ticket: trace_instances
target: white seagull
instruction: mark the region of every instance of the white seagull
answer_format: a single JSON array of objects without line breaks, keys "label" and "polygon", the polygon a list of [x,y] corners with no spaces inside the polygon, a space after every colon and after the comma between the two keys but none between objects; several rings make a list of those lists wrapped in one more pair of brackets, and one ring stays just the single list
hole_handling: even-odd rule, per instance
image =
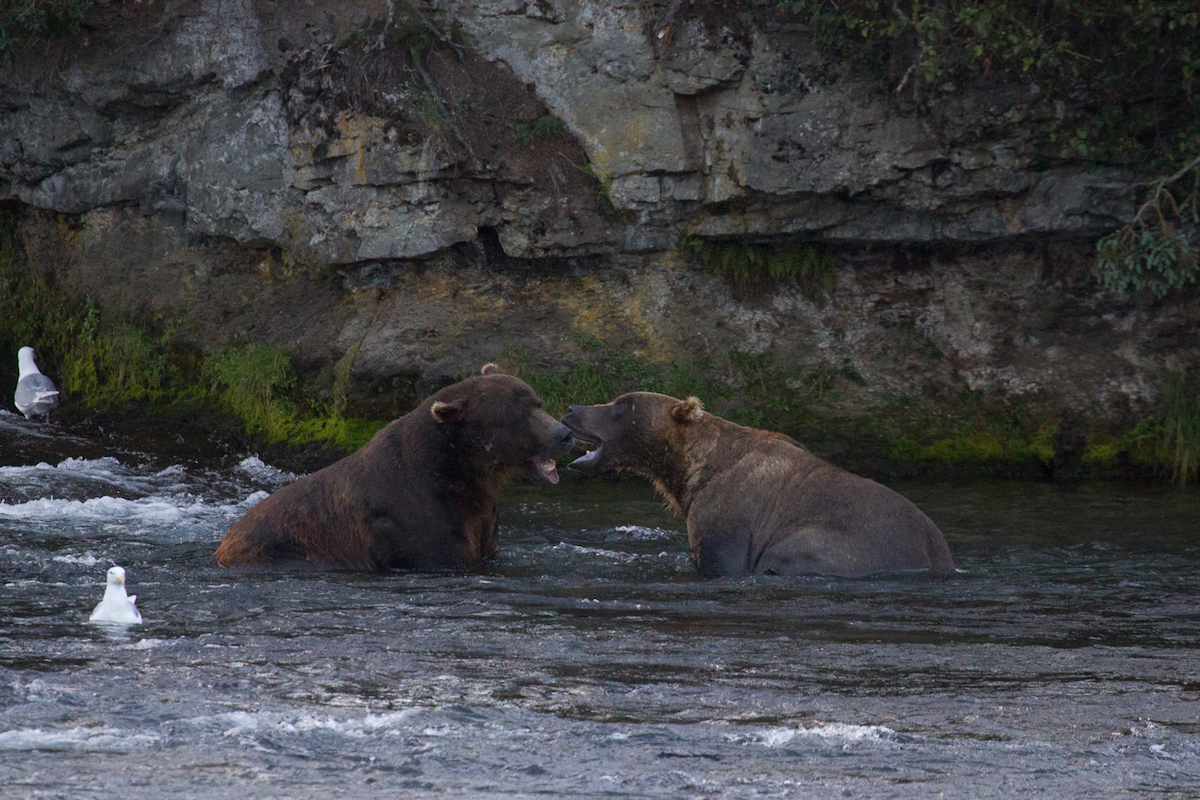
[{"label": "white seagull", "polygon": [[59,392],[51,380],[40,372],[35,362],[35,354],[33,348],[27,346],[19,349],[18,353],[19,369],[19,378],[14,399],[17,409],[28,419],[39,418],[48,422],[50,412],[59,404]]},{"label": "white seagull", "polygon": [[107,584],[103,598],[91,614],[88,622],[107,622],[127,624],[142,624],[142,617],[136,606],[136,595],[127,595],[125,585],[125,570],[119,566],[112,566],[107,573]]}]

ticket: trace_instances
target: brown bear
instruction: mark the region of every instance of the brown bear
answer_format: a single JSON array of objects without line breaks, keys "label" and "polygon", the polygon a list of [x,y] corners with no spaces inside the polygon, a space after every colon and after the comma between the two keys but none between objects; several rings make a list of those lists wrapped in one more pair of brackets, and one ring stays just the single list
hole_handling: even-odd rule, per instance
[{"label": "brown bear", "polygon": [[489,364],[481,374],[437,391],[413,411],[386,426],[354,454],[283,487],[256,505],[228,530],[215,555],[221,565],[262,565],[299,559],[321,567],[366,570],[396,568],[428,571],[473,569],[496,552],[495,511],[498,490],[522,468],[551,483],[559,481],[554,459],[571,449],[571,431],[543,410],[541,400],[527,384]]},{"label": "brown bear", "polygon": [[787,575],[810,574],[859,577],[876,573],[921,570],[947,572],[955,568],[949,549],[940,529],[911,502],[890,489],[825,462],[785,435],[744,427],[705,412],[697,398],[681,400],[655,393],[634,392],[598,406],[572,406],[563,420],[578,441],[593,449],[569,466],[586,473],[624,469],[648,477],[674,510],[686,520],[689,542],[699,571],[706,576]]}]

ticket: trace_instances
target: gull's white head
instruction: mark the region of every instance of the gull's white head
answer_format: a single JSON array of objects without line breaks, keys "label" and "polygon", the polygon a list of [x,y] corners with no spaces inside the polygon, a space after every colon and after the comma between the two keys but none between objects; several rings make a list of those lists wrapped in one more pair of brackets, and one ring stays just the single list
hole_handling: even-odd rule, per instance
[{"label": "gull's white head", "polygon": [[19,372],[19,379],[32,374],[41,374],[37,366],[35,360],[35,353],[32,347],[25,346],[20,348],[18,352]]},{"label": "gull's white head", "polygon": [[124,585],[125,581],[125,571],[123,567],[117,566],[112,566],[107,572],[107,584],[111,587],[119,587]]}]

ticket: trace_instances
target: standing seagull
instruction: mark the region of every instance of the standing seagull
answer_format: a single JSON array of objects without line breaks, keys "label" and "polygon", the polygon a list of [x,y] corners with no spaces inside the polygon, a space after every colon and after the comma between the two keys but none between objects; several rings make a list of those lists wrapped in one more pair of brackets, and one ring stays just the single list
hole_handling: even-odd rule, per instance
[{"label": "standing seagull", "polygon": [[50,412],[58,405],[59,393],[52,381],[40,372],[35,362],[35,353],[32,347],[21,347],[18,352],[19,370],[19,378],[15,394],[15,404],[19,411],[28,419],[39,418],[48,422]]},{"label": "standing seagull", "polygon": [[127,595],[125,585],[125,570],[119,566],[112,566],[107,573],[107,583],[104,595],[101,601],[95,608],[90,617],[88,622],[109,622],[127,624],[142,624],[142,617],[136,606],[137,595]]}]

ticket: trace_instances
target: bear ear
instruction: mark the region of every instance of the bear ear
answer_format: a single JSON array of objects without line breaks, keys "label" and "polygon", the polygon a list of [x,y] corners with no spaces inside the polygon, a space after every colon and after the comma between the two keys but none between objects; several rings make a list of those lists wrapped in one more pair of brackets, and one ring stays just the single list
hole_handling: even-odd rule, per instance
[{"label": "bear ear", "polygon": [[670,413],[672,418],[679,423],[693,423],[698,421],[702,418],[704,413],[701,401],[697,397],[693,396],[679,402],[671,408]]},{"label": "bear ear", "polygon": [[480,372],[483,375],[503,374],[501,369],[496,363],[488,363],[483,366]]},{"label": "bear ear", "polygon": [[461,410],[461,403],[451,403],[440,401],[434,401],[431,407],[431,414],[436,423],[444,423],[457,420]]}]

